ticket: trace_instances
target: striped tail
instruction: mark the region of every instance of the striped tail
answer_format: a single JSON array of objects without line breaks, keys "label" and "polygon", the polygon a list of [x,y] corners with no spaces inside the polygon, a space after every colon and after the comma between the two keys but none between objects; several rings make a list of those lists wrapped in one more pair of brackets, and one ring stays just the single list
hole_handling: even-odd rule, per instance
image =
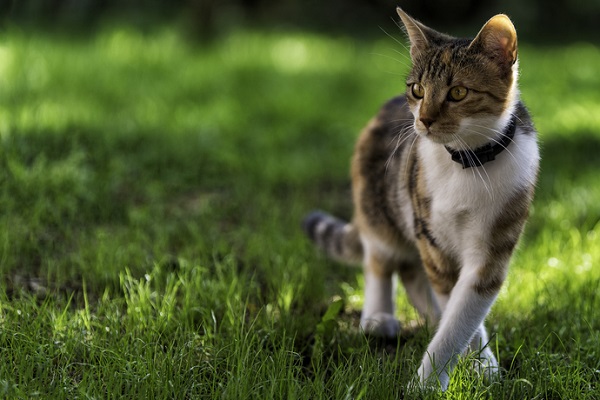
[{"label": "striped tail", "polygon": [[336,260],[348,263],[359,263],[362,261],[363,249],[357,229],[352,224],[339,219],[321,211],[313,211],[304,218],[302,226],[305,232],[318,248],[325,252],[328,256]]}]

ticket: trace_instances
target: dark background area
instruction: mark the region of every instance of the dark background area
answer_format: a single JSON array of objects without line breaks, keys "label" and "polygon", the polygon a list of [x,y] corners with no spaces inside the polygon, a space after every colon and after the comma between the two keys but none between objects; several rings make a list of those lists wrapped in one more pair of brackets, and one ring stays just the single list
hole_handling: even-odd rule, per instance
[{"label": "dark background area", "polygon": [[51,31],[88,32],[105,23],[115,21],[133,25],[140,29],[150,29],[164,23],[179,23],[193,39],[211,40],[239,27],[270,29],[304,29],[333,34],[367,35],[381,34],[377,27],[389,28],[397,18],[394,9],[398,4],[418,19],[441,30],[452,27],[453,32],[470,32],[494,14],[501,12],[507,13],[515,22],[521,34],[529,40],[559,42],[583,40],[596,42],[600,37],[600,0],[415,0],[301,0],[0,0],[0,22],[4,29],[14,27]]}]

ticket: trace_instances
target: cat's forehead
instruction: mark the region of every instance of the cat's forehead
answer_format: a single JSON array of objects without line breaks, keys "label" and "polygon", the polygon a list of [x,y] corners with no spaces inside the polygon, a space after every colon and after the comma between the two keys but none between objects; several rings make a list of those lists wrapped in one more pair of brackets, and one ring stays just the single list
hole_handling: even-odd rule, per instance
[{"label": "cat's forehead", "polygon": [[469,45],[471,41],[468,39],[455,39],[431,47],[427,52],[421,54],[419,58],[413,61],[413,66],[412,75],[420,81],[441,82],[439,83],[447,82],[449,85],[453,79],[467,78],[472,70],[471,66],[477,62],[477,57],[469,51]]}]

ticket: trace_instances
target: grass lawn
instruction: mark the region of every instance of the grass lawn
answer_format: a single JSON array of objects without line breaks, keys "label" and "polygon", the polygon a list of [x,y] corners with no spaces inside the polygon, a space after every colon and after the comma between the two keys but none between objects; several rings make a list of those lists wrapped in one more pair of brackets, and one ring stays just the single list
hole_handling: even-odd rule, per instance
[{"label": "grass lawn", "polygon": [[[10,30],[0,38],[0,251],[0,398],[22,398],[383,399],[399,399],[418,365],[431,333],[427,328],[409,328],[397,342],[367,339],[357,331],[364,283],[360,272],[320,257],[302,235],[298,224],[305,212],[318,207],[348,218],[351,214],[348,162],[359,130],[385,100],[403,90],[407,51],[383,33],[377,42],[299,33],[238,32],[209,45],[189,44],[168,26],[147,34],[116,26],[79,39]],[[559,47],[538,47],[521,43],[521,88],[541,135],[543,163],[534,209],[507,282],[487,321],[493,345],[504,370],[502,380],[487,386],[461,362],[446,393],[431,398],[458,399],[594,399],[600,396],[600,203],[600,49],[585,43]],[[415,326],[416,315],[400,292],[398,316],[406,326]]]}]

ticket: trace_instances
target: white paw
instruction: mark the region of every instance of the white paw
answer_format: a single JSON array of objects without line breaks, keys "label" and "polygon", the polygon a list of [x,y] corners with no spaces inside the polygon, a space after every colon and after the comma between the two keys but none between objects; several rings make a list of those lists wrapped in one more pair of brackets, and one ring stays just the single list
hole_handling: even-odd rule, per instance
[{"label": "white paw", "polygon": [[435,392],[440,390],[440,384],[438,380],[433,377],[428,378],[424,380],[419,374],[410,381],[407,387],[406,392],[411,395],[411,398],[418,398],[427,393]]},{"label": "white paw", "polygon": [[382,312],[378,312],[368,316],[363,316],[361,319],[361,328],[367,333],[375,336],[384,337],[396,337],[399,333],[401,327],[399,321],[391,314]]},{"label": "white paw", "polygon": [[427,392],[439,390],[445,391],[448,387],[449,383],[449,375],[445,368],[440,371],[436,371],[427,354],[426,355],[418,370],[418,375],[413,379],[409,385],[409,390],[412,391]]},{"label": "white paw", "polygon": [[492,352],[489,348],[485,348],[473,362],[473,370],[485,379],[486,382],[490,383],[499,379],[500,377],[500,373],[498,363]]}]

